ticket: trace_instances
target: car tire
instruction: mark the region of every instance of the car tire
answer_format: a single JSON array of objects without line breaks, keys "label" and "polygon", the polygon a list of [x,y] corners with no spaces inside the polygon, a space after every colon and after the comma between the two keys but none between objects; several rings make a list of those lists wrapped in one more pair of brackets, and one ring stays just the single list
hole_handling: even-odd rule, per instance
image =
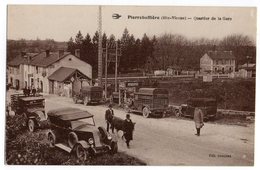
[{"label": "car tire", "polygon": [[28,128],[30,132],[34,132],[35,128],[35,123],[33,119],[29,119],[28,122]]},{"label": "car tire", "polygon": [[78,136],[75,134],[77,133],[71,132],[68,134],[68,143],[69,147],[73,148],[75,145],[76,144],[78,143]]},{"label": "car tire", "polygon": [[87,152],[86,151],[81,144],[76,144],[75,148],[76,156],[78,159],[85,161],[87,157]]},{"label": "car tire", "polygon": [[144,107],[143,110],[143,117],[148,118],[149,118],[151,112],[149,108],[148,107]]},{"label": "car tire", "polygon": [[175,117],[181,117],[181,111],[178,109],[177,108],[174,112]]},{"label": "car tire", "polygon": [[113,154],[117,153],[118,151],[118,146],[117,142],[112,142],[111,145],[111,149],[110,153]]},{"label": "car tire", "polygon": [[50,147],[55,147],[56,139],[56,137],[54,133],[53,132],[49,132],[48,135],[48,139]]}]

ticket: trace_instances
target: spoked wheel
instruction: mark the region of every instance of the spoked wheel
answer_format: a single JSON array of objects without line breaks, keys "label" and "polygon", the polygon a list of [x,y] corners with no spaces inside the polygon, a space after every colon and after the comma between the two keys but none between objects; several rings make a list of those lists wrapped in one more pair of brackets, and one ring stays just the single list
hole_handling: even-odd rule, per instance
[{"label": "spoked wheel", "polygon": [[68,143],[71,148],[73,148],[74,147],[77,142],[78,144],[78,135],[77,137],[76,133],[72,132],[70,132],[68,136]]},{"label": "spoked wheel", "polygon": [[49,132],[48,135],[48,139],[50,147],[54,147],[56,142],[56,137],[53,132]]},{"label": "spoked wheel", "polygon": [[151,110],[150,112],[149,108],[145,107],[143,109],[143,117],[148,118],[150,116]]},{"label": "spoked wheel", "polygon": [[35,128],[35,124],[34,120],[30,119],[28,121],[28,128],[30,132],[34,132]]},{"label": "spoked wheel", "polygon": [[90,98],[86,97],[84,99],[84,105],[88,105],[89,101],[89,99]]},{"label": "spoked wheel", "polygon": [[175,110],[174,115],[175,113],[175,117],[181,117],[181,111],[179,110]]},{"label": "spoked wheel", "polygon": [[81,144],[77,144],[75,149],[77,158],[84,161],[85,159],[86,161],[87,156],[87,152],[86,151]]}]

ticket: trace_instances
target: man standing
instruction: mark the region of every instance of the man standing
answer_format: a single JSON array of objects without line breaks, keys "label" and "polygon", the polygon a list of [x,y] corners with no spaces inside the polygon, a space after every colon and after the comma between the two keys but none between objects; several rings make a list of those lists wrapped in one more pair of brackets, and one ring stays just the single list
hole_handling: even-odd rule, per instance
[{"label": "man standing", "polygon": [[128,114],[127,113],[126,118],[124,122],[124,135],[128,149],[130,146],[129,144],[130,140],[133,140],[133,136],[134,124],[130,118],[130,115]]},{"label": "man standing", "polygon": [[107,111],[106,109],[105,118],[107,125],[107,132],[109,132],[109,126],[111,126],[112,132],[113,134],[114,132],[114,126],[112,120],[113,122],[114,112],[112,108],[112,104],[110,104],[108,105],[109,109]]},{"label": "man standing", "polygon": [[194,120],[197,133],[194,135],[200,136],[200,129],[204,126],[203,119],[203,113],[201,109],[197,107],[195,107],[194,114]]}]

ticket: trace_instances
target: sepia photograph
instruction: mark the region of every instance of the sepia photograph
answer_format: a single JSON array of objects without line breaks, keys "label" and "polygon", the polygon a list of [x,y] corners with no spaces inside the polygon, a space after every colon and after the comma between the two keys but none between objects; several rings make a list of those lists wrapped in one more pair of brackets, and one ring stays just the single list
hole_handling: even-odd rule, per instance
[{"label": "sepia photograph", "polygon": [[105,5],[50,5],[8,4],[6,16],[6,59],[1,62],[6,62],[5,105],[4,154],[4,165],[94,165],[161,166],[246,166],[253,167],[255,163],[255,129],[257,30],[257,7],[217,6],[169,6]]}]

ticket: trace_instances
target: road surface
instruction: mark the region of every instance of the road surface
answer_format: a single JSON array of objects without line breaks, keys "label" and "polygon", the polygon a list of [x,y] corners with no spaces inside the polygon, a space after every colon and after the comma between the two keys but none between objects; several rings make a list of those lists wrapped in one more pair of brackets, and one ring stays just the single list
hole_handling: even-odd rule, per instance
[{"label": "road surface", "polygon": [[[131,114],[132,121],[136,122],[134,134],[134,140],[130,142],[132,148],[128,149],[123,141],[119,138],[119,150],[133,156],[137,157],[145,162],[149,165],[205,165],[210,166],[212,165],[227,166],[231,165],[236,166],[247,166],[254,165],[254,124],[245,127],[226,125],[222,125],[206,123],[201,132],[201,136],[199,137],[195,135],[195,127],[193,121],[171,118],[164,118],[160,119],[154,118],[150,118],[146,119],[139,115]],[[94,116],[97,126],[107,127],[104,120],[104,115],[107,108],[103,106],[85,106],[82,104],[74,104],[70,98],[51,96],[46,96],[46,111],[56,108],[65,107],[76,107],[91,112]],[[126,113],[121,110],[115,110],[114,112],[117,117],[125,118]]]}]

